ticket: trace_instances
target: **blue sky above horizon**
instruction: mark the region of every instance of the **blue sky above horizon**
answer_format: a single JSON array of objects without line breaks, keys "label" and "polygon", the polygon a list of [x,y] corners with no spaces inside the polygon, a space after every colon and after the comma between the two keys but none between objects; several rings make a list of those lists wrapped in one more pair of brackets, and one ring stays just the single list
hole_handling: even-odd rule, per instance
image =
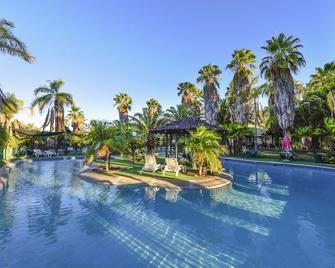
[{"label": "blue sky above horizon", "polygon": [[[37,60],[35,64],[29,64],[12,57],[0,55],[0,86],[6,91],[12,92],[25,101],[25,106],[29,106],[33,98],[33,89],[51,80],[62,78],[65,82],[64,90],[72,93],[77,104],[82,108],[89,119],[93,118],[111,120],[119,117],[113,105],[113,97],[120,92],[126,92],[134,99],[132,113],[140,111],[148,98],[157,98],[165,109],[180,102],[176,88],[179,82],[188,81],[195,82],[198,70],[204,65],[210,63],[219,65],[222,70],[220,96],[224,95],[225,89],[234,74],[224,68],[230,62],[233,49],[250,48],[256,53],[258,65],[264,54],[260,48],[266,40],[281,32],[299,37],[304,46],[303,51],[308,64],[294,78],[305,83],[316,67],[335,59],[335,2],[330,0],[320,1],[269,1],[261,0],[249,1],[237,0],[233,1],[215,0],[202,1],[198,0],[172,0],[114,1],[90,0],[86,1],[46,0],[2,0],[0,16],[15,23],[15,32],[27,45]],[[23,111],[19,117],[30,122],[35,122],[38,127],[41,123],[41,116],[28,117],[28,111]]]}]

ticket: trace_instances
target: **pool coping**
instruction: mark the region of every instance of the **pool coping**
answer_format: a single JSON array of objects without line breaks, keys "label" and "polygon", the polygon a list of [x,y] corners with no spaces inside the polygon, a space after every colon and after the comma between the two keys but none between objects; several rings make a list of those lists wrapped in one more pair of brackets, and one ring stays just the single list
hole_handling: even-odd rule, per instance
[{"label": "pool coping", "polygon": [[221,160],[230,161],[242,162],[249,163],[261,164],[275,166],[279,166],[296,167],[312,169],[319,170],[323,170],[335,172],[335,168],[326,166],[320,166],[312,165],[297,163],[292,163],[284,162],[286,163],[281,162],[267,161],[260,161],[252,159],[242,159],[231,157],[221,157]]}]

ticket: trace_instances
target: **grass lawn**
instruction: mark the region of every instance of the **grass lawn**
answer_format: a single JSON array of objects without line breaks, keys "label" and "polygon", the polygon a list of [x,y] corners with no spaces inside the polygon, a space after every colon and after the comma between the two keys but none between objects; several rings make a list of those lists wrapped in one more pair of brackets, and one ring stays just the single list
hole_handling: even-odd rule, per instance
[{"label": "grass lawn", "polygon": [[315,164],[313,155],[301,154],[297,154],[295,158],[295,159],[288,161],[284,161],[280,159],[280,155],[279,152],[265,151],[260,151],[260,155],[257,157],[239,156],[233,157],[231,158],[250,160],[262,161],[267,162],[271,162],[286,163],[310,165],[315,166],[319,166],[330,167],[335,168],[335,164],[325,163],[316,163]]},{"label": "grass lawn", "polygon": [[[111,164],[111,168],[115,167],[119,167],[123,169],[124,170],[111,170],[108,172],[103,172],[108,175],[114,175],[112,174],[123,176],[128,176],[130,177],[134,175],[141,175],[140,172],[144,164],[145,163],[139,163],[137,162],[133,165],[132,161],[130,161],[126,160],[121,157],[117,157],[112,159]],[[187,182],[190,181],[194,181],[203,179],[204,177],[186,175],[185,173],[180,172],[178,177],[175,176],[175,173],[171,172],[166,172],[165,176],[160,170],[159,170],[154,173],[150,172],[143,171],[142,176],[143,176],[161,179],[173,179]],[[160,164],[164,164],[164,158],[158,156],[157,161]],[[103,164],[103,160],[99,160],[96,162],[100,162],[102,164]]]}]

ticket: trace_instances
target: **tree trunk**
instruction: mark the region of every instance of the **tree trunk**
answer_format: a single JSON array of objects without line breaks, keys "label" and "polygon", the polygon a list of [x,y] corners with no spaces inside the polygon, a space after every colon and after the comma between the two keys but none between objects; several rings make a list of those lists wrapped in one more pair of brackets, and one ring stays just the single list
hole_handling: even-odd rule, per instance
[{"label": "tree trunk", "polygon": [[149,131],[147,138],[147,148],[148,154],[154,154],[155,152],[155,137],[154,133],[150,132]]},{"label": "tree trunk", "polygon": [[290,70],[287,68],[283,69],[278,67],[274,67],[271,72],[271,78],[273,82],[275,97],[274,110],[277,117],[278,123],[281,129],[285,132],[289,131],[293,126],[295,114],[294,105],[294,93],[295,95],[294,86],[294,82]]},{"label": "tree trunk", "polygon": [[126,111],[119,111],[119,119],[121,123],[125,123],[128,122],[128,112]]},{"label": "tree trunk", "polygon": [[215,125],[217,125],[218,119],[217,110],[218,112],[220,98],[219,97],[216,86],[213,81],[209,83],[204,86],[204,100],[205,114],[205,118],[206,122]]},{"label": "tree trunk", "polygon": [[110,164],[109,159],[110,157],[109,156],[110,152],[108,151],[106,152],[105,165],[105,171],[107,171],[108,173],[109,169],[109,162]]},{"label": "tree trunk", "polygon": [[237,122],[243,125],[247,125],[248,123],[248,118],[250,113],[250,109],[249,96],[251,88],[251,82],[249,77],[246,77],[239,74],[239,72],[236,72],[233,79],[233,83],[234,85],[233,90],[236,97],[235,106],[234,112],[236,121]]}]

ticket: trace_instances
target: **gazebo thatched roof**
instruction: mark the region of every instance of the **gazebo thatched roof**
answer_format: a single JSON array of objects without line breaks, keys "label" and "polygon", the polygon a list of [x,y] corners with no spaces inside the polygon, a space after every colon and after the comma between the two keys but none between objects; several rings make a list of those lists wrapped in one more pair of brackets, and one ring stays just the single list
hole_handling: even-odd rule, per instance
[{"label": "gazebo thatched roof", "polygon": [[179,133],[184,133],[190,130],[192,130],[196,129],[200,125],[204,126],[208,129],[213,130],[219,132],[223,132],[225,131],[221,128],[214,125],[210,124],[203,120],[198,119],[191,117],[187,117],[180,120],[170,122],[164,125],[158,127],[150,131],[156,133],[174,134]]}]

